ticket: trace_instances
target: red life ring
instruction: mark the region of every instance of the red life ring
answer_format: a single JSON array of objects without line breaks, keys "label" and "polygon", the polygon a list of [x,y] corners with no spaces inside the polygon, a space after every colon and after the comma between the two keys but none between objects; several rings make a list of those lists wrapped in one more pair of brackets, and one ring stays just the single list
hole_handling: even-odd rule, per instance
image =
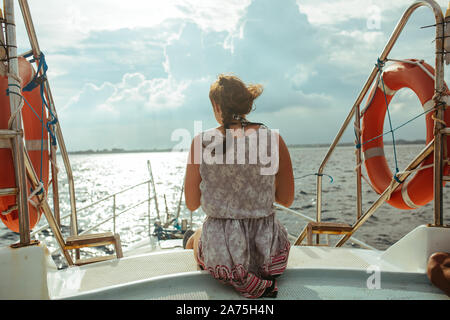
[{"label": "red life ring", "polygon": [[[380,194],[390,185],[393,175],[387,163],[384,153],[383,138],[373,139],[383,134],[383,126],[387,108],[381,80],[378,87],[372,89],[373,97],[366,108],[362,121],[362,132],[361,143],[364,156],[364,162],[368,176],[376,192]],[[432,99],[434,94],[434,81],[419,65],[405,62],[396,62],[386,68],[382,75],[388,105],[397,91],[405,87],[413,90],[418,97],[425,111],[435,107]],[[392,194],[387,203],[399,209],[414,209],[429,203],[433,198],[433,166],[419,171],[410,179],[399,186]],[[426,116],[426,144],[434,140],[434,121],[432,117],[433,112],[428,112]],[[433,153],[422,162],[421,166],[425,166],[433,163]],[[421,65],[434,75],[434,68],[420,60]],[[450,124],[450,112],[446,109],[444,117],[445,122]],[[449,174],[449,165],[444,166],[444,175]],[[447,150],[450,150],[450,139],[447,139]],[[414,62],[418,60],[408,60]]]},{"label": "red life ring", "polygon": [[[48,184],[49,163],[48,144],[48,133],[45,127],[47,120],[47,114],[45,109],[43,118],[44,124],[44,129],[42,132],[42,125],[39,119],[27,105],[24,105],[22,109],[23,129],[24,133],[25,145],[36,173],[40,177],[41,167],[41,136],[43,133],[42,178],[45,191],[47,190]],[[0,174],[0,188],[15,188],[16,186],[14,167],[12,154],[9,140],[0,139]],[[0,196],[0,218],[9,229],[14,232],[19,232],[19,221],[17,209],[13,209],[16,204],[16,196]],[[9,98],[6,94],[8,87],[8,78],[3,75],[0,79],[0,129],[7,129],[11,113],[10,108]],[[18,61],[19,65],[19,74],[22,81],[22,88],[31,81],[35,73],[33,67],[25,58],[19,57]],[[30,92],[22,92],[22,94],[33,108],[40,118],[42,102],[39,86]],[[41,211],[30,203],[28,204],[29,214],[30,230],[39,222],[41,215]],[[27,180],[27,190],[31,195],[31,184]],[[36,195],[32,200],[37,203]]]}]

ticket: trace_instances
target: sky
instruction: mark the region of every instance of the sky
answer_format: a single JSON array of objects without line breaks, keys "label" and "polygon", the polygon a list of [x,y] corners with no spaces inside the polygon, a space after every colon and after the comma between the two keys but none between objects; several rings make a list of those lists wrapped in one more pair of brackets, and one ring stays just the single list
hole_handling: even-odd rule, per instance
[{"label": "sky", "polygon": [[[233,73],[247,83],[258,83],[264,85],[264,92],[255,102],[255,109],[249,116],[250,120],[263,123],[277,130],[288,144],[306,144],[331,143],[342,124],[402,14],[413,1],[407,0],[220,0],[169,0],[159,1],[126,0],[28,0],[41,50],[45,53],[48,66],[48,76],[67,149],[71,151],[121,148],[126,150],[171,148],[179,143],[173,133],[180,129],[195,135],[195,123],[200,121],[204,130],[217,126],[208,96],[210,86],[220,73]],[[418,58],[434,65],[434,28],[419,28],[434,23],[434,16],[428,8],[419,8],[411,18],[390,57],[396,59]],[[409,89],[403,89],[396,94],[390,106],[393,125],[399,125],[421,112],[419,101]],[[395,133],[398,139],[425,139],[425,120],[421,118]],[[30,49],[18,6],[16,18],[19,53]],[[353,142],[354,134],[351,126],[344,135],[343,142]],[[439,1],[443,7],[448,1]]]}]

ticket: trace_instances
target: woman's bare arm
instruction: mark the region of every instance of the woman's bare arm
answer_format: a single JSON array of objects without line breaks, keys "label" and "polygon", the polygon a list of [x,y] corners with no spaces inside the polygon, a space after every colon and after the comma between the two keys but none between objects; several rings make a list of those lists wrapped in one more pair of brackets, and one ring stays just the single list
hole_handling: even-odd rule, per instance
[{"label": "woman's bare arm", "polygon": [[294,181],[292,165],[290,155],[287,147],[283,139],[279,135],[279,169],[276,175],[276,180],[275,184],[276,188],[275,197],[275,201],[280,204],[286,207],[290,207],[294,199]]},{"label": "woman's bare arm", "polygon": [[[185,200],[186,206],[190,211],[194,211],[199,208],[200,204],[200,196],[201,198],[200,186],[201,178],[199,170],[199,163],[195,163],[194,158],[201,159],[198,155],[201,153],[201,150],[195,150],[201,148],[195,148],[197,136],[192,142],[190,152],[188,158],[188,163],[186,168],[185,189],[184,187],[185,195]],[[195,153],[197,152],[197,157],[194,157]]]}]

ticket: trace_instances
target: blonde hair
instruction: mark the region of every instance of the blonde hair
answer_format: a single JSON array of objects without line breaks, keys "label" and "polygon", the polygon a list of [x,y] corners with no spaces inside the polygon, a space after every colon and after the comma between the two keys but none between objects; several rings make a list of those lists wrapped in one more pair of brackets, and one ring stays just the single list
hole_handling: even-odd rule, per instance
[{"label": "blonde hair", "polygon": [[209,95],[211,102],[219,106],[222,113],[222,119],[224,127],[228,128],[230,124],[235,123],[236,117],[241,117],[246,115],[251,112],[254,100],[262,94],[263,90],[263,86],[259,84],[253,84],[247,85],[240,79],[237,76],[231,75],[220,74],[215,82],[211,85]]}]

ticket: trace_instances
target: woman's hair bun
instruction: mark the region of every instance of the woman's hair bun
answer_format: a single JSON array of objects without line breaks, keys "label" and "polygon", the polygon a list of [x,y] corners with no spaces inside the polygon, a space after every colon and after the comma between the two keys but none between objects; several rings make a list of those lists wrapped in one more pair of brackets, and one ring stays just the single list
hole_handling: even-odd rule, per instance
[{"label": "woman's hair bun", "polygon": [[220,74],[215,82],[211,86],[209,96],[211,101],[219,106],[222,112],[223,121],[224,123],[233,121],[232,114],[246,115],[251,111],[254,100],[262,94],[263,90],[263,86],[259,84],[253,84],[247,85],[240,79],[236,76],[231,74]]},{"label": "woman's hair bun", "polygon": [[227,81],[226,77],[222,75],[219,76],[219,82],[218,80],[219,85],[222,85],[223,86]]},{"label": "woman's hair bun", "polygon": [[262,85],[258,84],[254,84],[256,85],[249,85],[247,88],[251,96],[252,100],[254,100],[260,96],[263,92],[264,89]]}]

